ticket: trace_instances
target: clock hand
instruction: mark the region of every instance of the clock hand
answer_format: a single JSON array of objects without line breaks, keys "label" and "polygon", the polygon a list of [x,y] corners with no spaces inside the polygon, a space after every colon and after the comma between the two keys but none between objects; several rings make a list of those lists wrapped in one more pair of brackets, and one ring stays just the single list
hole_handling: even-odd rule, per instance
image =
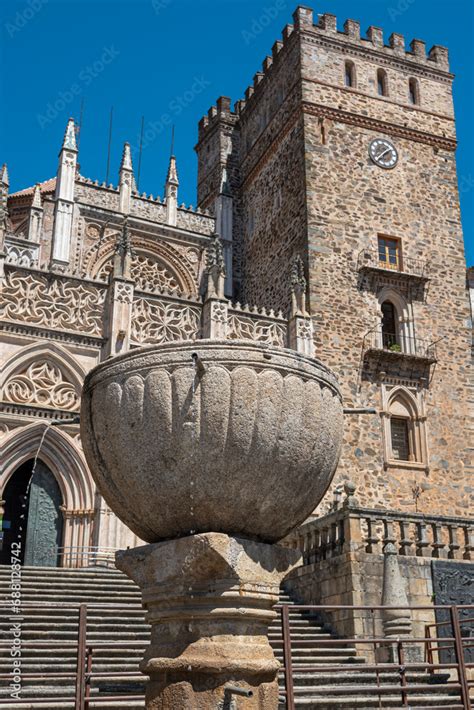
[{"label": "clock hand", "polygon": [[385,155],[391,151],[391,148],[386,148],[382,153],[377,155],[377,158],[380,159],[384,157]]}]

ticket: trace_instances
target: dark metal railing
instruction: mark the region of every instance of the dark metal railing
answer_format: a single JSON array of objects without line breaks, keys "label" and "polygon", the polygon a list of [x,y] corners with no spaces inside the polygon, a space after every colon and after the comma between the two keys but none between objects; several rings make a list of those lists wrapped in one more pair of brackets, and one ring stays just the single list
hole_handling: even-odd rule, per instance
[{"label": "dark metal railing", "polygon": [[406,256],[399,253],[390,256],[386,253],[380,253],[378,250],[364,249],[359,253],[358,260],[358,269],[373,269],[387,271],[416,277],[424,279],[428,279],[428,264],[425,260]]},{"label": "dark metal railing", "polygon": [[[428,692],[441,687],[428,682],[437,673],[447,672],[450,676],[443,679],[443,686],[453,699],[453,706],[471,710],[470,688],[474,683],[469,677],[474,665],[465,660],[465,652],[474,645],[473,639],[463,633],[463,626],[474,619],[461,617],[462,612],[474,610],[474,605],[443,606],[439,605],[400,607],[389,606],[311,605],[293,605],[278,604],[275,608],[281,619],[283,646],[283,664],[280,671],[284,678],[284,689],[279,690],[288,710],[295,710],[294,674],[323,673],[333,675],[331,682],[337,682],[337,675],[342,672],[354,674],[355,682],[359,673],[365,674],[363,689],[365,694],[379,698],[395,691],[380,684],[381,673],[392,673],[398,677],[398,693],[402,707],[408,707],[413,694]],[[377,636],[358,635],[353,638],[319,638],[318,645],[329,650],[331,646],[352,645],[371,648],[376,661],[357,664],[340,663],[300,664],[292,656],[292,634],[289,613],[296,611],[328,615],[334,612],[364,613],[368,615],[391,610],[403,610],[409,612],[442,610],[449,613],[449,621],[426,625],[437,630],[433,637],[427,630],[424,637],[392,638]],[[21,644],[24,648],[75,649],[76,667],[75,672],[40,673],[20,674],[23,680],[41,680],[43,686],[51,686],[51,681],[70,678],[75,687],[74,698],[55,695],[15,700],[18,705],[44,704],[47,708],[53,702],[74,702],[74,710],[89,710],[91,702],[121,702],[144,701],[144,695],[134,692],[110,694],[94,693],[94,681],[102,679],[120,679],[140,676],[139,672],[94,672],[94,652],[117,647],[116,642],[87,642],[88,611],[105,609],[121,612],[130,609],[130,605],[96,604],[71,604],[25,603],[22,609],[74,609],[77,613],[77,636],[75,642],[26,641]],[[407,650],[414,646],[425,648],[424,660],[409,662]],[[453,662],[444,662],[438,659],[440,649],[449,646],[454,650]],[[391,649],[394,660],[390,662],[377,662],[377,649]],[[121,641],[120,647],[126,649],[144,646],[147,642]],[[340,686],[337,697],[353,695],[353,687]],[[438,626],[448,626],[450,636],[439,636]],[[416,671],[426,673],[427,683],[416,677],[414,682],[412,676]],[[12,699],[3,697],[0,701],[0,706],[11,705]],[[367,672],[374,672],[374,683],[367,683]],[[11,673],[1,673],[0,680],[9,681]],[[0,641],[0,649],[8,647],[9,641]]]},{"label": "dark metal railing", "polygon": [[[377,611],[398,610],[412,611],[433,610],[448,610],[450,615],[451,636],[431,637],[387,638],[368,637],[319,639],[318,644],[329,649],[331,645],[352,644],[372,647],[376,659],[376,649],[391,647],[396,660],[392,662],[380,662],[349,665],[345,664],[333,664],[297,665],[292,658],[292,644],[288,605],[278,605],[282,622],[283,646],[283,667],[280,671],[284,674],[285,690],[280,692],[285,700],[287,710],[295,710],[295,696],[294,677],[295,673],[334,673],[336,681],[338,672],[353,673],[356,682],[358,673],[375,672],[377,681],[363,686],[364,694],[375,696],[381,701],[384,690],[379,681],[381,672],[398,674],[399,682],[399,694],[402,707],[409,707],[411,694],[430,692],[435,686],[439,691],[440,685],[427,682],[410,682],[410,672],[422,671],[429,674],[428,680],[438,672],[448,671],[449,679],[452,671],[456,673],[458,680],[444,679],[443,685],[449,693],[453,700],[465,710],[471,710],[470,687],[474,685],[474,680],[470,680],[468,675],[474,667],[474,663],[468,663],[465,659],[466,650],[474,645],[473,639],[463,637],[461,626],[471,619],[460,619],[461,610],[474,609],[474,605],[442,606],[438,605],[428,606],[395,607],[387,606],[345,606],[291,605],[291,610],[324,614],[343,611],[373,613]],[[453,646],[455,659],[453,663],[435,662],[435,649],[433,645],[439,643]],[[408,662],[406,650],[411,646],[421,646],[425,648],[425,661],[415,662]],[[344,686],[338,690],[338,698],[344,696]],[[354,691],[353,687],[349,687],[346,695],[352,695]]]},{"label": "dark metal railing", "polygon": [[394,333],[386,332],[379,327],[367,333],[364,337],[363,348],[364,352],[376,350],[391,353],[420,358],[434,362],[437,360],[436,349],[436,344],[428,340],[408,335],[402,332],[398,333]]}]

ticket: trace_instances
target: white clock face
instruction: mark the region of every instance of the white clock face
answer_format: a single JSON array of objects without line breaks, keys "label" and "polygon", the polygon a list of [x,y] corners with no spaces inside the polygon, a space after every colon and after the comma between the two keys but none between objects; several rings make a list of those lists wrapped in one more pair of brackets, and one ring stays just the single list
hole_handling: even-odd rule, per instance
[{"label": "white clock face", "polygon": [[398,154],[396,149],[391,142],[385,139],[374,139],[369,146],[369,155],[373,162],[380,167],[388,169],[395,167],[398,161]]}]

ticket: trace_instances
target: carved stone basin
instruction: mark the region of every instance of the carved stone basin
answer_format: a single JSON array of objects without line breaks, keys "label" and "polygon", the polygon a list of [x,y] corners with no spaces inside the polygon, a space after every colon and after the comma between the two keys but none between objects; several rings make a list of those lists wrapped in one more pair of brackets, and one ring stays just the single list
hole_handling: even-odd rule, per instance
[{"label": "carved stone basin", "polygon": [[193,342],[177,342],[137,349],[100,364],[87,375],[82,395],[81,434],[86,458],[101,494],[117,515],[142,539],[153,542],[204,532],[222,532],[268,542],[277,542],[309,515],[324,495],[337,465],[342,435],[343,417],[340,392],[334,375],[318,361],[295,352],[251,341],[204,340]]}]

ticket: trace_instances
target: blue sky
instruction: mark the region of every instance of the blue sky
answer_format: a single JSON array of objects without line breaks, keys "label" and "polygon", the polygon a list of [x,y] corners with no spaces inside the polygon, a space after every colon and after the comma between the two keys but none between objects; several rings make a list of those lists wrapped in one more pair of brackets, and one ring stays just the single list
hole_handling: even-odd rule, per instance
[{"label": "blue sky", "polygon": [[[138,148],[141,118],[145,116],[145,134],[139,189],[153,195],[162,194],[170,148],[171,122],[176,126],[175,148],[180,176],[180,202],[196,204],[196,160],[193,148],[197,139],[197,122],[219,95],[240,99],[284,25],[289,22],[297,0],[11,0],[1,3],[1,123],[0,162],[8,162],[13,191],[55,175],[58,151],[68,115],[79,118],[81,102],[84,98],[84,114],[79,157],[82,175],[101,180],[105,180],[110,106],[114,107],[112,149],[109,181],[116,183],[123,142],[128,139],[134,148]],[[331,12],[337,15],[339,28],[347,18],[359,19],[363,32],[370,24],[382,27],[386,41],[393,30],[405,35],[407,46],[413,37],[426,40],[428,50],[433,43],[449,46],[452,71],[456,74],[455,95],[459,146],[457,153],[460,191],[468,264],[474,264],[474,152],[471,122],[473,110],[473,47],[474,3],[470,0],[319,0],[310,4],[316,13]]]}]

